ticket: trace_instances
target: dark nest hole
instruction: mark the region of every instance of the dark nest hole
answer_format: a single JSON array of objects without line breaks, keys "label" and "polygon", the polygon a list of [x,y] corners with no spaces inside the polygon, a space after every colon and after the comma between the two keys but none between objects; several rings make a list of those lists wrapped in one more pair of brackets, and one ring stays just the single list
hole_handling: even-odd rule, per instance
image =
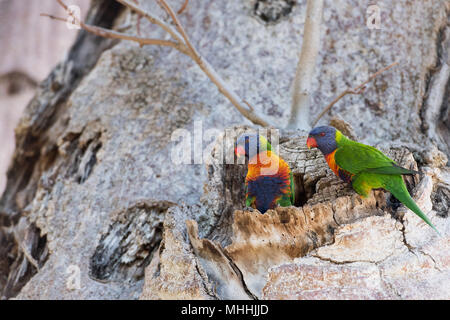
[{"label": "dark nest hole", "polygon": [[304,175],[300,173],[294,173],[293,175],[295,194],[295,201],[293,205],[296,207],[301,207],[305,205],[309,199],[311,199],[316,191],[316,185],[317,181],[313,181],[312,183],[307,184],[304,180]]},{"label": "dark nest hole", "polygon": [[397,212],[398,208],[403,204],[391,194],[387,197],[386,201],[388,208],[391,208],[395,217],[397,214]]}]

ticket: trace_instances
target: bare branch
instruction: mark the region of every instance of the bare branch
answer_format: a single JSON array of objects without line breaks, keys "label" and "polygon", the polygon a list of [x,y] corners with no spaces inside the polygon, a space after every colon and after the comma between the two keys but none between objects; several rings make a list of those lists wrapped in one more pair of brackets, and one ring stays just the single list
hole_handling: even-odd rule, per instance
[{"label": "bare branch", "polygon": [[173,21],[176,27],[178,32],[180,33],[183,38],[185,43],[191,51],[192,52],[197,56],[199,56],[199,55],[196,50],[191,43],[188,37],[177,16],[173,10],[168,3],[164,0],[156,0],[159,5],[167,12]]},{"label": "bare branch", "polygon": [[317,117],[312,124],[313,127],[317,124],[320,119],[341,99],[345,96],[349,94],[362,94],[365,90],[367,84],[374,79],[379,75],[384,72],[398,64],[398,62],[395,62],[390,65],[384,68],[379,70],[375,73],[370,76],[367,80],[353,89],[348,89],[343,92],[330,103]]},{"label": "bare branch", "polygon": [[293,129],[297,128],[308,129],[309,127],[311,84],[313,78],[316,62],[320,47],[320,33],[323,10],[323,0],[308,0],[307,5],[307,9],[302,47],[293,86],[293,96],[291,110],[291,114],[287,128]]},{"label": "bare branch", "polygon": [[42,13],[41,12],[40,16],[45,17],[47,17],[53,20],[55,20],[63,22],[67,22],[67,19],[65,18],[58,17],[50,14]]},{"label": "bare branch", "polygon": [[[183,45],[170,41],[158,39],[143,38],[132,36],[126,34],[103,28],[95,26],[88,25],[80,21],[78,21],[81,28],[95,35],[100,36],[105,38],[125,40],[133,41],[138,43],[141,47],[145,45],[151,45],[168,46],[176,49],[186,54],[188,54],[187,48],[183,47]],[[60,21],[67,21],[67,19],[62,18],[53,16],[48,14],[41,14],[41,16],[49,17],[49,18]]]},{"label": "bare branch", "polygon": [[185,0],[185,1],[181,8],[179,9],[177,13],[178,15],[182,14],[187,7],[189,2],[189,0]]},{"label": "bare branch", "polygon": [[[180,35],[169,25],[157,17],[152,15],[151,15],[140,8],[138,6],[127,0],[116,0],[116,1],[145,18],[152,23],[157,25],[170,34],[173,39],[181,43],[183,43],[183,41]],[[137,0],[133,2],[137,3]]]}]

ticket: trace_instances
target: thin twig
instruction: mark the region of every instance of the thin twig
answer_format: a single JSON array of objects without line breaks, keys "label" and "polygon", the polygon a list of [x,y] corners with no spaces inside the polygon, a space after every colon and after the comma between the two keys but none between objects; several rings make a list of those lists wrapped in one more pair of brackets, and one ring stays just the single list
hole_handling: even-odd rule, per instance
[{"label": "thin twig", "polygon": [[51,14],[41,13],[40,16],[45,17],[47,17],[53,20],[61,21],[63,22],[67,22],[67,18],[63,18],[52,15]]},{"label": "thin twig", "polygon": [[348,89],[343,92],[337,97],[320,113],[312,124],[313,127],[317,124],[320,119],[341,99],[345,96],[349,94],[361,94],[365,91],[366,85],[382,73],[395,66],[399,63],[395,62],[390,65],[384,68],[379,70],[375,73],[370,76],[367,80],[353,89]]},{"label": "thin twig", "polygon": [[177,13],[178,15],[182,14],[187,7],[189,2],[189,0],[185,0],[185,1],[181,8],[179,9]]},{"label": "thin twig", "polygon": [[[100,27],[88,25],[78,20],[78,22],[81,28],[95,35],[100,36],[105,38],[125,40],[133,41],[138,43],[141,47],[145,45],[151,45],[168,46],[176,49],[188,55],[186,48],[184,48],[179,44],[175,42],[165,40],[157,39],[144,38],[132,36],[122,33]],[[49,18],[60,21],[68,21],[66,19],[43,13],[41,15]]]},{"label": "thin twig", "polygon": [[196,56],[200,56],[197,51],[191,43],[187,34],[181,24],[177,16],[173,10],[168,3],[164,0],[156,0],[159,5],[167,12],[173,21],[175,25],[177,30],[181,35],[183,37],[184,41],[187,46]]},{"label": "thin twig", "polygon": [[157,25],[170,34],[174,40],[179,41],[177,42],[183,43],[183,41],[180,35],[169,25],[160,19],[155,16],[151,15],[129,1],[125,0],[116,0],[116,1],[145,18],[152,23]]},{"label": "thin twig", "polygon": [[248,106],[251,111],[254,111],[254,108],[248,101],[244,100],[242,101]]}]

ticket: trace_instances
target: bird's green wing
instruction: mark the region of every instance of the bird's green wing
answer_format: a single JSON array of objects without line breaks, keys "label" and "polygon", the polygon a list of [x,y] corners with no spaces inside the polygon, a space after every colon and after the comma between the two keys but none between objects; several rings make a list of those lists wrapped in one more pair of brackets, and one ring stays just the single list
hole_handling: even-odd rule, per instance
[{"label": "bird's green wing", "polygon": [[249,197],[247,198],[246,199],[246,207],[253,207],[253,205],[255,201],[255,197]]},{"label": "bird's green wing", "polygon": [[248,197],[248,184],[246,181],[245,186],[246,203],[246,207],[252,207],[256,199],[254,198],[256,197]]},{"label": "bird's green wing", "polygon": [[280,199],[276,201],[277,204],[283,207],[291,206],[293,205],[291,201],[291,197],[289,195],[285,195],[280,198]]},{"label": "bird's green wing", "polygon": [[420,172],[412,170],[407,169],[399,166],[395,164],[392,165],[387,167],[371,168],[367,169],[366,172],[382,174],[393,175],[410,175],[421,174]]},{"label": "bird's green wing", "polygon": [[353,174],[357,174],[363,171],[373,170],[374,171],[379,171],[374,173],[390,172],[384,174],[406,174],[401,172],[393,173],[399,168],[406,170],[396,165],[394,161],[389,158],[380,151],[373,147],[352,141],[353,143],[338,147],[334,157],[335,162],[340,168]]}]

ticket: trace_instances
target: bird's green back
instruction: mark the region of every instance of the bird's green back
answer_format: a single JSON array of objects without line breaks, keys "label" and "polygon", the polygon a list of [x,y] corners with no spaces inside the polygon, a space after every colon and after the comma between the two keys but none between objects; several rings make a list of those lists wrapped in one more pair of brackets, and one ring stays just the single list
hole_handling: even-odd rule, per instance
[{"label": "bird's green back", "polygon": [[353,141],[347,138],[337,131],[336,141],[338,145],[334,158],[337,165],[341,168],[353,174],[357,174],[364,171],[380,168],[391,168],[397,165],[395,162],[389,158],[376,148]]},{"label": "bird's green back", "polygon": [[391,175],[398,175],[417,174],[417,171],[407,169],[399,166],[391,159],[374,147],[350,140],[337,131],[336,139],[338,147],[334,156],[334,160],[339,167],[353,174],[357,174],[362,172],[366,172]]}]

